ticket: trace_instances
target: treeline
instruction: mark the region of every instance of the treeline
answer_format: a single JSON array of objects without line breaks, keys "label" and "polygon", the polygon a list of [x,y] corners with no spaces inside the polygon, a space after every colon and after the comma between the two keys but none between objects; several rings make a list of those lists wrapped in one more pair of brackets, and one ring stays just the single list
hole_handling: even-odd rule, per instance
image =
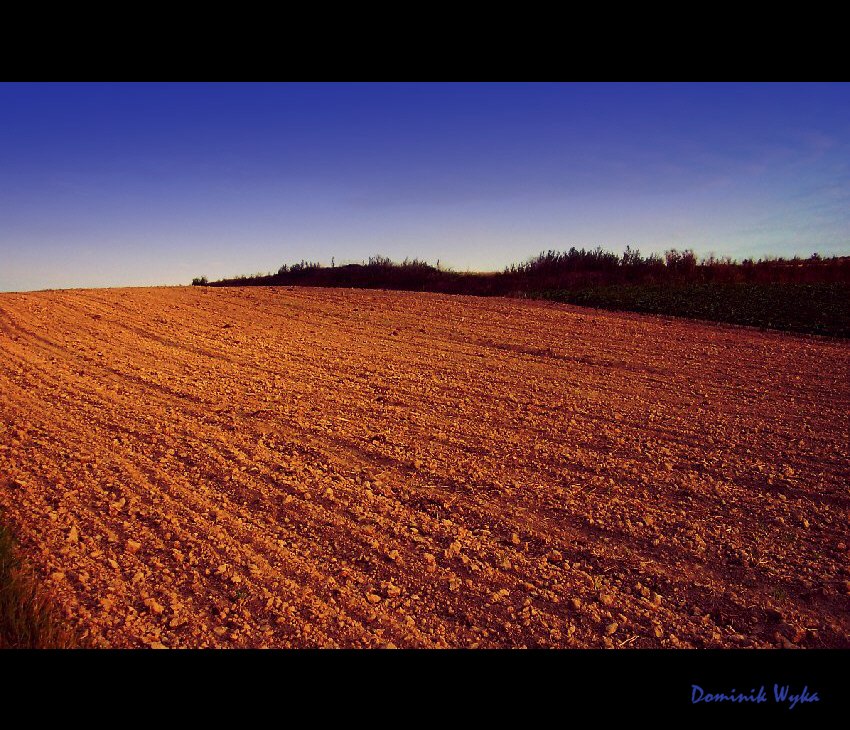
[{"label": "treeline", "polygon": [[203,277],[193,280],[193,284],[215,286],[288,285],[332,287],[375,288],[493,296],[539,296],[541,292],[584,289],[620,285],[675,285],[724,283],[777,284],[786,283],[805,284],[850,283],[850,257],[821,258],[817,253],[808,258],[781,258],[745,259],[740,262],[728,258],[698,258],[692,250],[669,250],[664,254],[641,255],[639,251],[628,248],[620,255],[598,248],[590,250],[572,248],[567,251],[546,251],[522,264],[511,265],[501,272],[485,273],[460,273],[417,259],[397,263],[383,256],[373,256],[366,263],[327,267],[308,261],[282,266],[277,273],[256,274],[209,282]]},{"label": "treeline", "polygon": [[366,263],[327,267],[308,261],[282,266],[278,272],[226,279],[210,283],[203,276],[193,281],[195,285],[222,286],[296,286],[368,288],[490,296],[505,296],[544,299],[593,307],[686,317],[790,331],[850,338],[850,257],[768,258],[738,261],[727,258],[698,258],[691,249],[644,256],[628,247],[622,256],[599,248],[591,250],[571,248],[568,252],[546,251],[527,261],[493,273],[460,273],[416,259],[396,263],[383,256],[373,256]]},{"label": "treeline", "polygon": [[664,255],[654,254],[645,257],[628,246],[622,256],[599,248],[589,251],[572,248],[568,252],[549,251],[541,254],[524,264],[508,267],[504,273],[532,283],[544,289],[549,289],[630,284],[779,283],[821,283],[850,282],[850,257],[821,258],[817,253],[806,259],[798,257],[787,259],[772,257],[757,260],[747,259],[739,262],[728,257],[720,258],[712,256],[701,259],[691,250],[667,250]]},{"label": "treeline", "polygon": [[223,286],[301,286],[367,288],[416,291],[430,291],[442,293],[492,295],[502,293],[494,280],[500,274],[483,274],[461,273],[441,268],[418,259],[408,260],[397,263],[384,256],[373,256],[366,262],[327,267],[313,262],[304,261],[290,265],[284,264],[276,273],[256,274],[252,276],[241,276],[207,283],[204,277],[192,281],[196,285]]}]

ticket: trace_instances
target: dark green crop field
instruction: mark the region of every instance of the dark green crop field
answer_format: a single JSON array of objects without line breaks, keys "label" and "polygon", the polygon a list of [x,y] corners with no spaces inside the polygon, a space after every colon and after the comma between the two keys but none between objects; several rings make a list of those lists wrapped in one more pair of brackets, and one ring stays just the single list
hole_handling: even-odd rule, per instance
[{"label": "dark green crop field", "polygon": [[565,289],[544,291],[531,295],[555,301],[600,308],[641,312],[715,321],[795,332],[850,338],[850,285],[843,283],[798,284],[788,283],[710,283],[676,285],[664,284],[612,285],[571,290]]}]

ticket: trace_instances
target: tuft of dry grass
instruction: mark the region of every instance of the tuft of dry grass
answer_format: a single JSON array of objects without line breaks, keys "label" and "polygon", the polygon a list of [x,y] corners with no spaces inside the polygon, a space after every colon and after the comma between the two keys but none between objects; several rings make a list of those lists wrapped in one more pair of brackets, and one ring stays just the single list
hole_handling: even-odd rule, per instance
[{"label": "tuft of dry grass", "polygon": [[78,647],[78,643],[70,630],[65,626],[48,598],[40,588],[32,572],[27,570],[20,557],[17,545],[9,529],[0,523],[0,649],[61,649]]}]

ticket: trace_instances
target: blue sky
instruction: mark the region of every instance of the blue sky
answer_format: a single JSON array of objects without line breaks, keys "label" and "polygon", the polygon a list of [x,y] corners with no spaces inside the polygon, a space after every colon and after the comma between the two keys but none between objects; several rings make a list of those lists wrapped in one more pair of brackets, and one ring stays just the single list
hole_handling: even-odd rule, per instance
[{"label": "blue sky", "polygon": [[674,247],[734,256],[850,254],[850,84],[572,84],[0,84],[0,290],[188,283],[195,276],[219,277],[277,269],[283,263],[304,259],[343,263],[379,253],[397,259],[417,256],[462,270],[497,270],[545,249],[602,246],[619,252],[628,244],[646,253]]}]

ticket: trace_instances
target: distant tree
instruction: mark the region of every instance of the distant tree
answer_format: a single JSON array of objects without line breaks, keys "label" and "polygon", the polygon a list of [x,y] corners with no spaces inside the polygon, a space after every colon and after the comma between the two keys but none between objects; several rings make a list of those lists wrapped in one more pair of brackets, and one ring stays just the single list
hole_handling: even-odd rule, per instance
[{"label": "distant tree", "polygon": [[208,284],[208,280],[206,276],[200,276],[202,277],[197,277],[192,280],[192,286],[204,286]]},{"label": "distant tree", "polygon": [[639,249],[632,250],[628,244],[622,257],[622,265],[627,267],[639,265],[642,261]]}]

